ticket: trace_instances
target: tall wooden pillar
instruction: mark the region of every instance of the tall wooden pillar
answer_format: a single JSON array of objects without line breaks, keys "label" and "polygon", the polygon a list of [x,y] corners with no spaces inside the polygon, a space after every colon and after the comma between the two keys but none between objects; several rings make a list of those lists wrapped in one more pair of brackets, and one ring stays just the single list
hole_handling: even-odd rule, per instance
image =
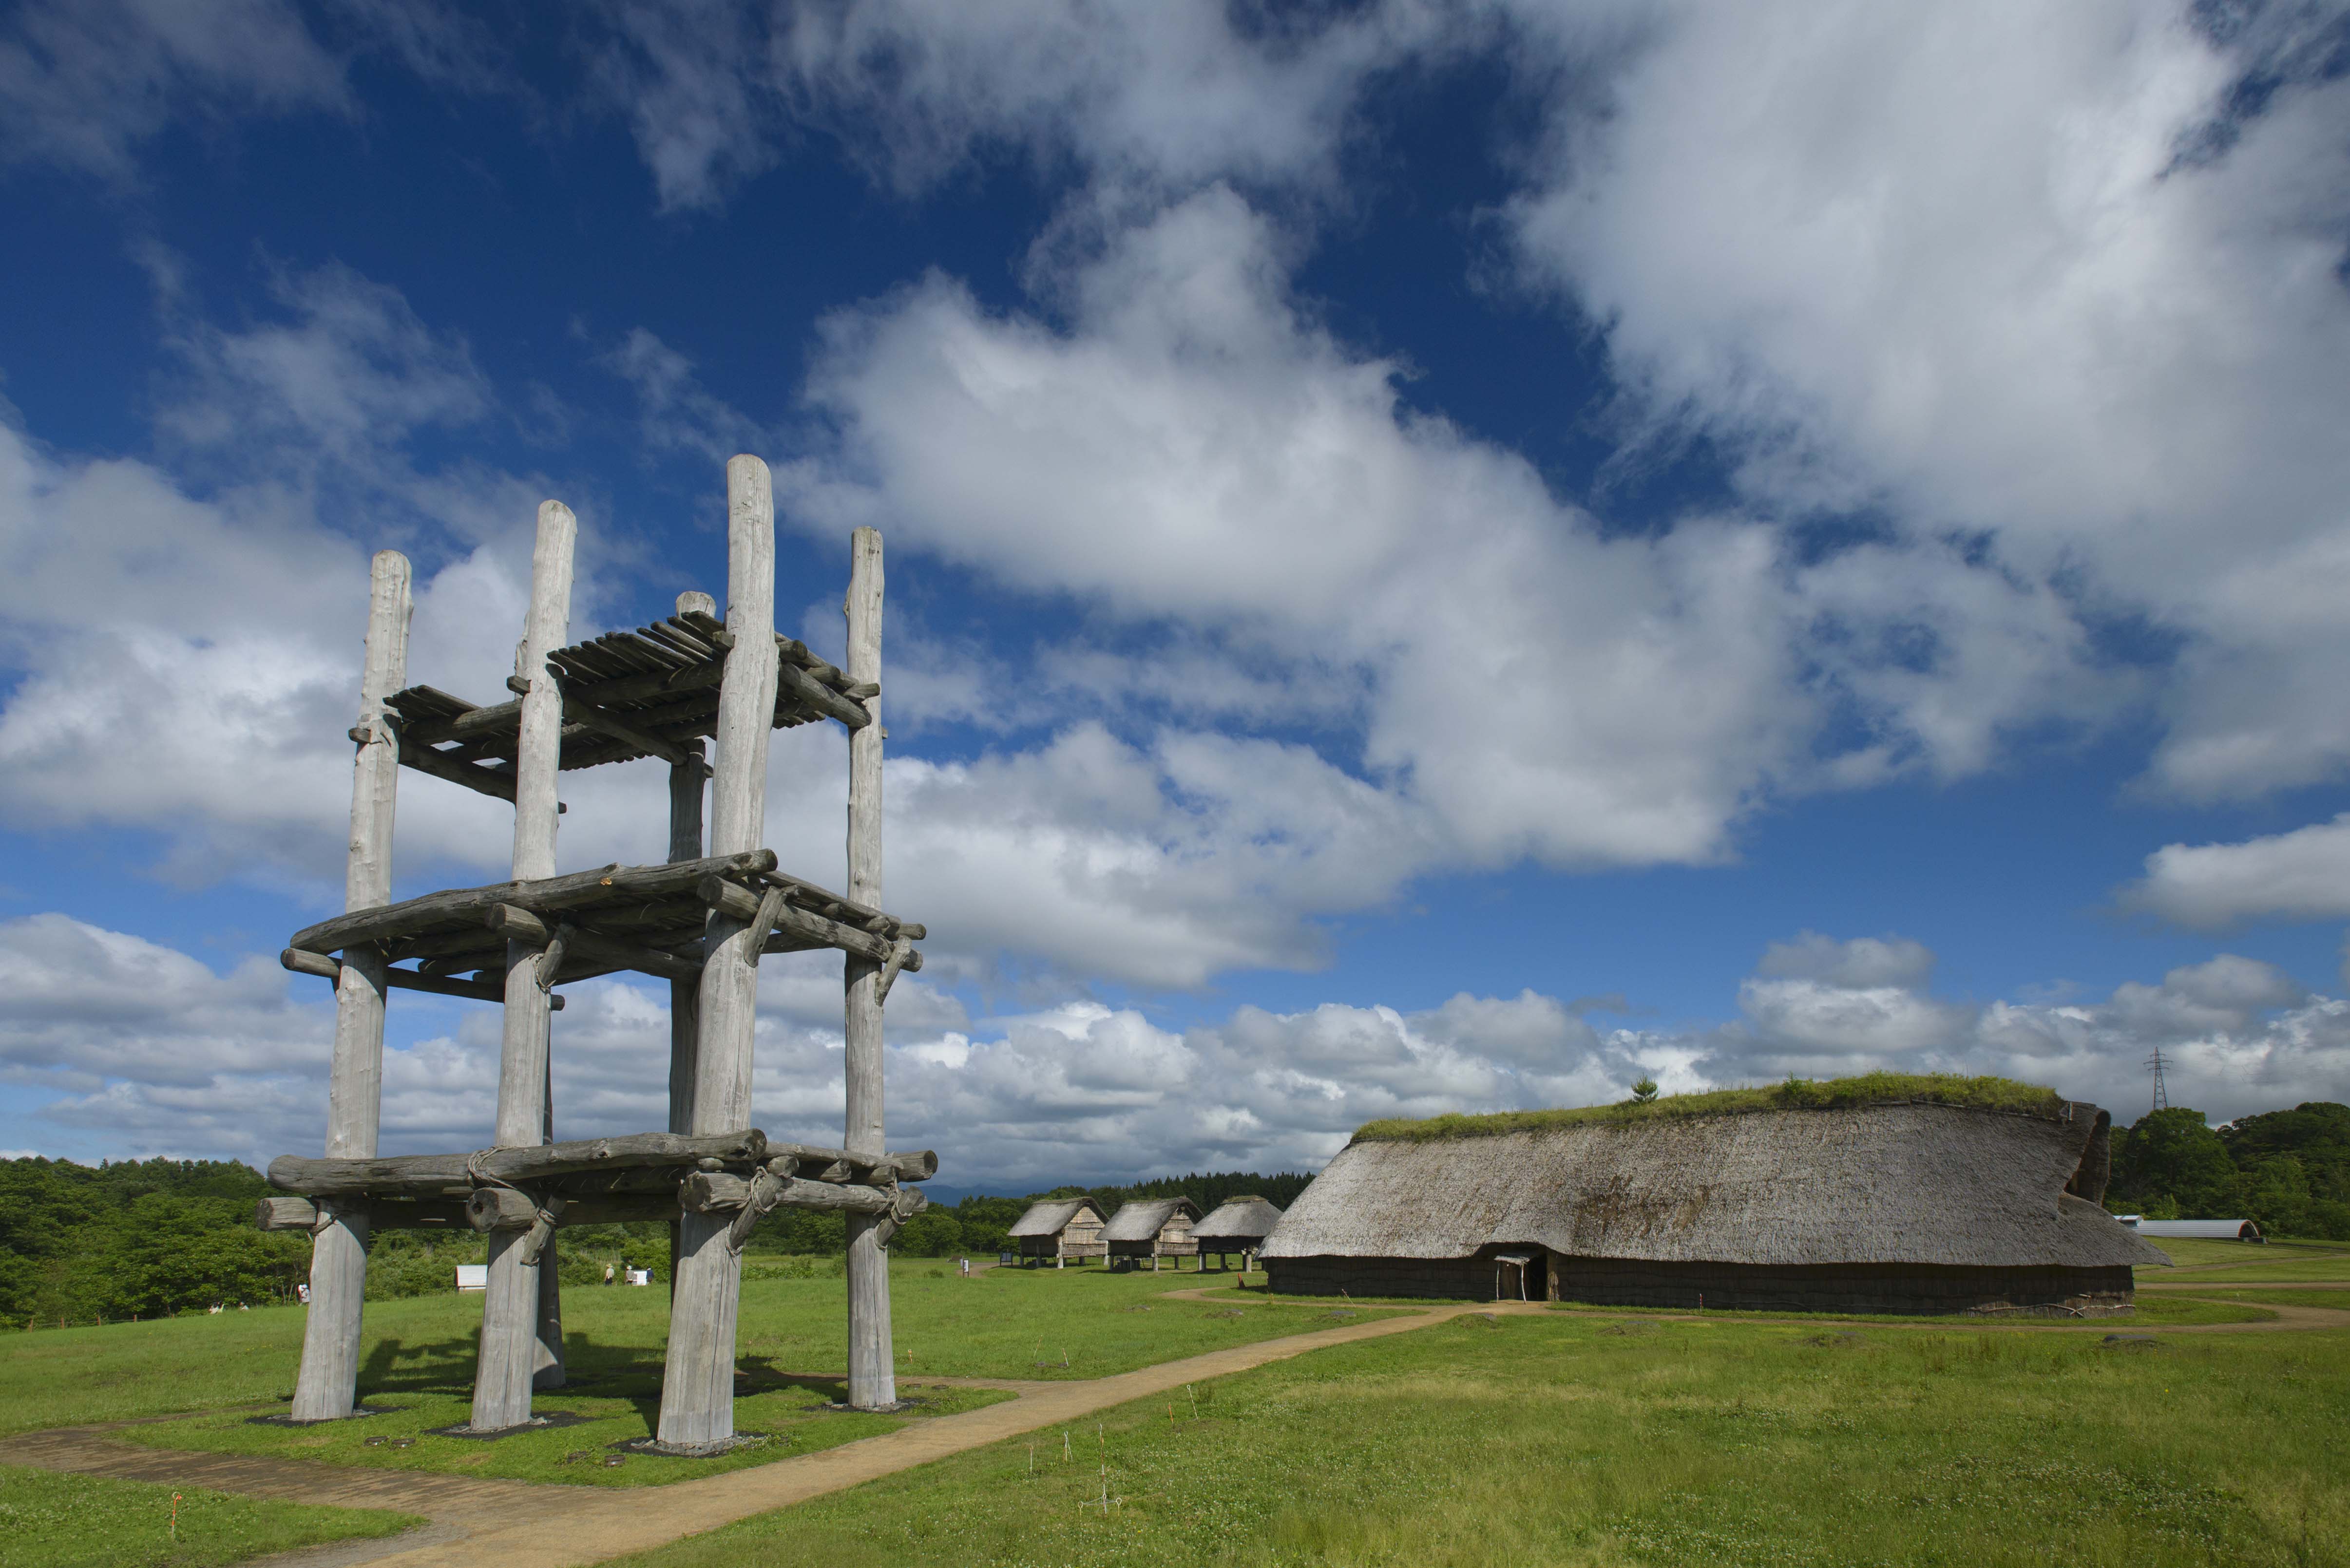
[{"label": "tall wooden pillar", "polygon": [[[699,981],[671,980],[671,1047],[668,1130],[674,1134],[691,1134],[698,1053]],[[700,858],[703,853],[704,794],[708,772],[699,741],[685,746],[689,760],[671,766],[668,860],[672,863]],[[689,591],[677,597],[676,612],[715,615],[716,602],[707,594]],[[681,1241],[679,1221],[671,1221],[670,1267],[666,1278],[673,1298]]]},{"label": "tall wooden pillar", "polygon": [[[849,1345],[848,1404],[859,1409],[890,1408],[896,1405],[887,1251],[880,1241],[880,1215],[848,1216],[847,1278]],[[879,965],[854,954],[845,956],[845,1073],[847,1103],[844,1147],[853,1154],[884,1153],[882,1005],[878,995]],[[880,908],[882,894],[882,783],[883,733],[878,696],[865,703],[874,722],[850,732],[847,838],[847,898],[871,908]],[[851,575],[847,604],[847,674],[852,682],[879,681],[884,579],[881,536],[873,527],[858,527],[853,533]]]},{"label": "tall wooden pillar", "polygon": [[[563,723],[561,691],[546,656],[567,641],[576,527],[574,514],[559,502],[547,501],[539,509],[533,560],[532,597],[515,682],[522,691],[517,754],[513,875],[516,880],[547,877],[555,873],[560,734]],[[526,1231],[493,1231],[490,1237],[489,1265],[471,1425],[474,1430],[500,1430],[529,1420],[532,1382],[537,1368],[540,1264],[524,1262]],[[550,997],[539,987],[536,950],[517,941],[508,942],[495,1144],[504,1147],[535,1146],[543,1135],[549,1050]]]},{"label": "tall wooden pillar", "polygon": [[[770,472],[759,458],[739,454],[728,462],[729,574],[726,628],[733,638],[722,684],[711,794],[711,855],[740,854],[762,847],[768,748],[779,679],[775,628],[775,533]],[[686,1214],[680,1221],[677,1268],[657,1437],[662,1445],[689,1449],[722,1446],[733,1438],[733,1367],[741,1264],[729,1241],[731,1215]],[[749,1127],[758,959],[767,932],[715,913],[709,925],[701,980],[691,1130],[702,1134]]]},{"label": "tall wooden pillar", "polygon": [[[361,686],[347,871],[346,909],[357,910],[388,904],[399,764],[398,739],[385,721],[386,700],[403,686],[412,598],[411,563],[395,551],[374,556]],[[364,1204],[321,1204],[321,1225],[315,1236],[303,1353],[290,1414],[297,1421],[348,1417],[354,1407],[363,1310],[369,1220]],[[330,1068],[327,1157],[371,1158],[378,1152],[386,963],[379,954],[347,954],[338,977],[336,1027]]]}]

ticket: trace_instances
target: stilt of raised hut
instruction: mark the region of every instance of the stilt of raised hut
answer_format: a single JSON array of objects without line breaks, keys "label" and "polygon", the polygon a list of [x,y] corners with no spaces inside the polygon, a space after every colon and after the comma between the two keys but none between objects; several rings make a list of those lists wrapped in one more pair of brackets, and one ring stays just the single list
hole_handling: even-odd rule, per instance
[{"label": "stilt of raised hut", "polygon": [[[550,500],[540,506],[533,557],[532,596],[512,687],[519,698],[513,870],[516,883],[546,878],[555,873],[559,751],[564,719],[562,691],[547,657],[565,643],[568,628],[577,521],[567,507]],[[539,1367],[540,1265],[547,1242],[535,1225],[530,1230],[492,1231],[471,1427],[475,1431],[503,1430],[530,1420],[533,1383]],[[502,1047],[495,1132],[496,1145],[509,1147],[541,1142],[547,1116],[551,1055],[549,990],[541,983],[539,954],[524,940],[511,936],[506,943]]]},{"label": "stilt of raised hut", "polygon": [[[884,577],[880,535],[868,526],[853,531],[851,576],[846,605],[847,675],[855,689],[873,684],[877,693],[864,700],[869,722],[850,733],[847,836],[847,891],[851,899],[879,908],[882,896],[882,729],[879,698]],[[849,1352],[847,1403],[864,1410],[896,1407],[886,1250],[889,1217],[851,1215],[847,1221]],[[884,1148],[883,1118],[882,965],[849,954],[845,960],[845,1146],[854,1154],[880,1155]]]},{"label": "stilt of raised hut", "polygon": [[[778,677],[774,648],[774,520],[769,472],[756,458],[738,456],[728,463],[729,573],[726,631],[733,640],[721,691],[714,755],[711,846],[717,854],[749,853],[763,840],[768,742]],[[667,1446],[688,1449],[725,1442],[732,1435],[734,1346],[741,1265],[728,1215],[689,1211],[681,1220],[658,1437]],[[749,1126],[758,960],[772,921],[765,906],[780,901],[772,891],[747,920],[721,909],[710,918],[702,971],[692,1130],[699,1133]]]},{"label": "stilt of raised hut", "polygon": [[[762,1216],[778,1206],[839,1210],[851,1221],[852,1399],[867,1408],[893,1406],[886,1246],[926,1200],[910,1184],[936,1174],[934,1154],[886,1152],[882,1136],[882,1005],[898,973],[920,970],[923,929],[880,910],[880,536],[868,528],[854,535],[847,671],[775,632],[775,522],[767,466],[745,455],[728,463],[729,597],[723,627],[708,595],[682,594],[671,620],[566,648],[576,522],[556,501],[540,508],[529,616],[508,702],[482,708],[426,687],[401,688],[411,597],[408,562],[391,552],[377,556],[362,692],[346,914],[297,932],[282,958],[286,969],[336,979],[338,997],[327,1158],[274,1160],[269,1180],[296,1197],[263,1200],[257,1224],[314,1232],[313,1302],[293,1415],[304,1420],[347,1417],[353,1409],[368,1233],[373,1229],[469,1227],[490,1235],[491,1258],[471,1428],[489,1433],[529,1422],[532,1389],[563,1386],[562,1319],[553,1236],[559,1224],[661,1220],[672,1226],[672,1317],[656,1441],[670,1451],[711,1452],[730,1445],[741,1249]],[[388,985],[502,1002],[504,1011],[495,1147],[472,1153],[376,1158],[384,996]],[[671,981],[668,1130],[560,1144],[554,1141],[550,1023],[558,984],[627,969]],[[848,1121],[842,1147],[773,1145],[749,1122],[758,962],[763,953],[820,948],[844,954]],[[515,804],[514,880],[389,903],[392,801],[401,764]],[[774,729],[828,718],[852,732],[847,895],[781,874],[762,841],[769,737]],[[670,763],[670,839],[665,864],[556,874],[558,772],[642,757]],[[712,783],[708,853],[702,845],[704,776]]]},{"label": "stilt of raised hut", "polygon": [[[347,869],[346,910],[351,913],[388,904],[399,764],[399,742],[386,720],[386,703],[404,682],[412,597],[411,563],[395,551],[374,556],[359,717],[349,733],[357,745]],[[297,1421],[348,1417],[353,1410],[363,1312],[369,1218],[363,1200],[317,1207],[303,1356],[290,1414]],[[350,952],[332,970],[337,984],[336,1030],[330,1066],[327,1157],[371,1158],[378,1147],[387,963],[375,952]]]}]

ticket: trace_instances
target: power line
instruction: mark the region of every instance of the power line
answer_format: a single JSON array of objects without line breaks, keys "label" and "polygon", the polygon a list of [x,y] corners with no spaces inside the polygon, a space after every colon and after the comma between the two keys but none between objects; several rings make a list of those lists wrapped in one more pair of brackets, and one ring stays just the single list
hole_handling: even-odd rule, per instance
[{"label": "power line", "polygon": [[2165,1069],[2169,1063],[2158,1046],[2144,1064],[2152,1071],[2153,1078],[2152,1109],[2158,1110],[2170,1107],[2165,1078]]}]

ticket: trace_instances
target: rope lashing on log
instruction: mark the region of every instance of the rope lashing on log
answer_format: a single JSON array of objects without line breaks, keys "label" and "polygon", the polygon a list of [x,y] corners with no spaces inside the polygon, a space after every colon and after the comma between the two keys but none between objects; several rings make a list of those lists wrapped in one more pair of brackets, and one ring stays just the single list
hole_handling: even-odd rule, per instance
[{"label": "rope lashing on log", "polygon": [[888,1212],[873,1230],[880,1245],[886,1248],[894,1236],[909,1220],[928,1208],[928,1198],[919,1188],[910,1188],[902,1190],[892,1202]]},{"label": "rope lashing on log", "polygon": [[889,991],[899,974],[914,956],[914,950],[910,942],[902,938],[891,944],[889,956],[884,962],[876,986],[876,1002],[885,1003]]},{"label": "rope lashing on log", "polygon": [[541,992],[551,992],[567,952],[577,932],[574,925],[567,921],[557,926],[536,961],[536,982]]},{"label": "rope lashing on log", "polygon": [[549,1194],[546,1197],[536,1211],[523,1245],[522,1263],[526,1266],[536,1266],[566,1207],[565,1200],[560,1196]]},{"label": "rope lashing on log", "polygon": [[759,1220],[776,1205],[785,1190],[785,1179],[775,1176],[769,1168],[762,1168],[754,1177],[743,1206],[730,1225],[726,1243],[733,1252],[741,1252]]}]

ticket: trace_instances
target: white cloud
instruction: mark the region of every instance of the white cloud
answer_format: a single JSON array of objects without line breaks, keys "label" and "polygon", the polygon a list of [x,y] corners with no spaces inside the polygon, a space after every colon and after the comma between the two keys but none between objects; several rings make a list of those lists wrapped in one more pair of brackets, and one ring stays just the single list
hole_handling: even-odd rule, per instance
[{"label": "white cloud", "polygon": [[122,182],[133,179],[139,147],[175,119],[223,124],[240,117],[317,112],[349,119],[361,112],[346,74],[350,58],[361,51],[386,53],[428,81],[481,92],[497,86],[488,65],[486,34],[478,23],[432,0],[329,0],[316,32],[301,7],[286,0],[26,0],[0,26],[0,162],[50,163]]},{"label": "white cloud", "polygon": [[1931,974],[1936,958],[1923,944],[1903,938],[1857,939],[1843,941],[1807,930],[1789,941],[1770,944],[1756,969],[1762,977],[1803,979],[1848,990],[1891,988],[1922,990]]},{"label": "white cloud", "polygon": [[[1527,856],[1557,867],[1705,862],[1724,857],[1734,821],[1773,793],[1869,783],[1908,768],[1962,774],[1988,764],[2002,727],[2052,718],[2092,719],[2113,701],[2113,682],[2078,669],[2081,632],[2055,597],[1939,545],[1855,550],[1812,569],[1794,564],[1774,528],[1736,519],[1692,520],[1660,538],[1604,538],[1593,520],[1552,500],[1523,460],[1398,405],[1396,364],[1357,355],[1314,326],[1290,296],[1274,226],[1221,187],[1166,208],[1061,280],[1074,318],[1060,331],[1029,317],[991,317],[959,286],[938,276],[830,323],[810,395],[840,432],[838,449],[778,474],[795,515],[822,531],[885,520],[893,538],[1037,594],[1076,593],[1109,627],[1155,643],[1168,626],[1178,671],[1222,664],[1224,679],[1193,681],[1151,749],[1216,771],[1195,813],[1206,864],[1281,844],[1283,875],[1266,896],[1296,912],[1336,908],[1305,874],[1386,834],[1386,851],[1325,874],[1331,896],[1374,903],[1431,864],[1492,866]],[[1064,662],[1087,673],[1066,691],[1149,693],[1158,653],[1110,655],[1084,640],[1039,651],[1047,691]],[[1315,753],[1230,739],[1230,730],[1301,721],[1344,738]],[[1170,809],[1128,768],[1118,797],[1138,822]],[[1823,754],[1831,720],[1848,720],[1864,740],[1846,753]],[[1940,651],[1922,665],[1907,643],[1947,623]],[[1066,760],[1107,754],[1063,739]]]},{"label": "white cloud", "polygon": [[1808,931],[1794,942],[1773,945],[1758,974],[1741,988],[1741,1020],[1686,1037],[1639,1035],[1655,1049],[1673,1048],[1689,1071],[1711,1083],[1768,1082],[1791,1074],[1820,1077],[1873,1069],[1990,1074],[2050,1085],[2069,1096],[2100,1103],[2127,1123],[2147,1091],[2144,1058],[2158,1045],[2165,1052],[2172,1099],[2207,1110],[2214,1120],[2336,1095],[2350,1063],[2350,1002],[2314,995],[2273,965],[2230,954],[2170,971],[2158,985],[2126,981],[2101,1003],[2054,1006],[1995,1001],[1981,1006],[1937,999],[1924,991],[1933,955],[1918,943],[1899,938],[1838,942]]},{"label": "white cloud", "polygon": [[2147,857],[2145,877],[2121,890],[2121,904],[2193,929],[2216,930],[2241,921],[2269,919],[2297,920],[2350,919],[2350,812],[2327,822],[2233,844],[2168,845]]},{"label": "white cloud", "polygon": [[[1814,976],[1757,975],[1742,990],[1740,1020],[1688,1032],[1597,1031],[1555,997],[1459,995],[1424,1012],[1333,1002],[1285,1014],[1243,1005],[1222,1021],[1173,1032],[1135,1009],[1069,1002],[1022,1015],[975,1021],[920,979],[900,981],[889,1007],[888,1122],[893,1146],[937,1147],[949,1185],[1035,1185],[1200,1168],[1317,1168],[1367,1119],[1617,1101],[1645,1073],[1671,1091],[1875,1069],[1996,1073],[2050,1085],[2135,1118],[2149,1049],[2165,1050],[2173,1097],[2222,1117],[2336,1095],[2350,1061],[2350,1002],[2310,994],[2274,967],[2225,953],[2086,1006],[1959,1005],[1923,992],[1930,954],[1898,938],[1840,944],[1809,934],[1773,950],[1778,969],[1799,945]],[[221,976],[174,950],[46,914],[0,925],[0,1058],[7,1081],[55,1096],[38,1113],[115,1154],[189,1153],[265,1159],[318,1146],[333,1020],[323,986],[307,1001],[258,957]],[[555,1025],[556,1134],[581,1137],[664,1125],[668,1031],[666,987],[605,980],[573,987]],[[775,1138],[835,1142],[843,1115],[838,961],[801,954],[765,966],[754,1082],[754,1119]],[[494,1120],[498,1032],[494,1009],[444,1004],[453,1028],[385,1054],[382,1144],[388,1153],[482,1147]]]},{"label": "white cloud", "polygon": [[[2052,10],[2028,5],[1641,6],[1607,12],[1599,39],[1584,12],[1518,6],[1524,26],[1566,53],[1617,46],[1627,14],[1648,24],[1598,92],[1553,102],[1555,138],[1507,217],[1529,275],[1562,291],[1605,330],[1617,376],[1656,421],[1707,431],[1734,453],[1747,493],[1767,508],[1875,508],[1909,536],[1981,530],[2025,579],[2060,584],[2101,615],[2137,615],[2184,645],[2159,700],[2169,729],[2154,759],[2154,782],[2189,797],[2250,794],[2336,775],[2350,757],[2350,725],[2328,693],[2345,651],[2336,605],[2350,565],[2350,449],[2338,435],[2350,399],[2350,296],[2338,275],[2350,201],[2350,84],[2304,58],[2336,7],[2279,8],[2223,45],[2213,12],[2118,0]],[[2265,109],[2245,111],[2229,94],[2244,78],[2268,83]]]},{"label": "white cloud", "polygon": [[1047,167],[1069,161],[1107,179],[1193,183],[1220,177],[1283,182],[1329,175],[1369,78],[1411,53],[1428,60],[1460,49],[1478,29],[1461,7],[1409,0],[1285,19],[1263,14],[1251,26],[1229,7],[1185,5],[1107,6],[1086,0],[1028,0],[975,7],[945,0],[863,0],[779,9],[767,27],[754,10],[688,2],[606,6],[611,38],[598,66],[605,90],[628,116],[665,207],[704,205],[776,160],[801,127],[837,136],[847,153],[905,190],[929,183],[988,151],[1011,151]]},{"label": "white cloud", "polygon": [[[409,443],[419,428],[471,426],[494,417],[494,399],[461,338],[428,328],[396,292],[334,266],[274,280],[285,317],[236,332],[179,318],[172,329],[178,364],[161,415],[174,464],[57,454],[14,423],[0,423],[0,646],[17,678],[0,702],[0,816],[24,826],[152,828],[167,844],[162,873],[186,884],[238,877],[317,897],[339,887],[350,778],[350,745],[371,547],[405,546],[420,563],[409,679],[473,695],[500,690],[525,606],[531,526],[546,480],[465,467],[420,469]],[[400,800],[398,869],[404,875],[450,862],[495,870],[510,853],[511,819],[503,805],[411,776]],[[660,780],[625,769],[567,782],[566,855],[577,863],[657,857],[663,832]],[[572,625],[587,636],[630,547],[597,531],[590,507]]]}]

